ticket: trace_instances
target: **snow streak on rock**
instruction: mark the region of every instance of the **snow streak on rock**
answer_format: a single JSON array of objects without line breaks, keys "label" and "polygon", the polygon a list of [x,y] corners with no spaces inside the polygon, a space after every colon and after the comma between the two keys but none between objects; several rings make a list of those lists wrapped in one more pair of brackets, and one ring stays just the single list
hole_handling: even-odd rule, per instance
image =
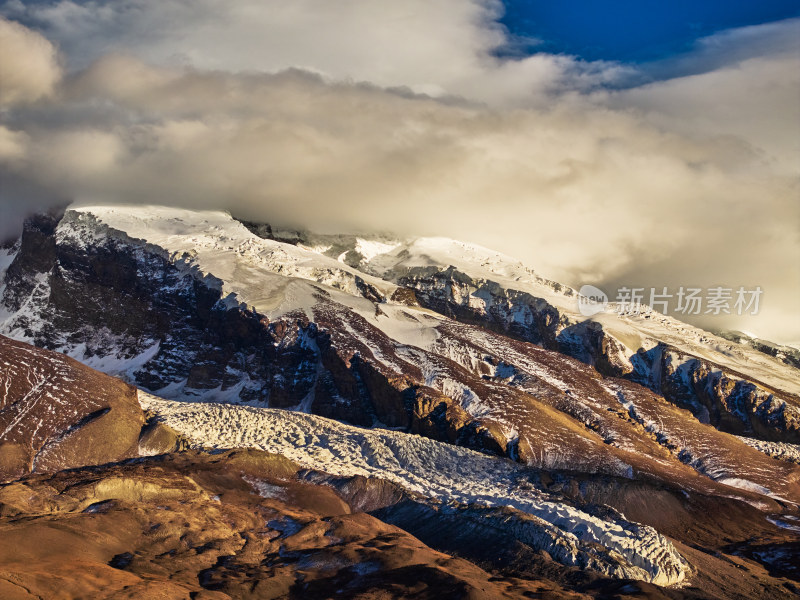
[{"label": "snow streak on rock", "polygon": [[741,441],[771,457],[796,464],[800,464],[800,445],[796,444],[783,443],[779,442],[771,442],[744,437],[738,437]]}]

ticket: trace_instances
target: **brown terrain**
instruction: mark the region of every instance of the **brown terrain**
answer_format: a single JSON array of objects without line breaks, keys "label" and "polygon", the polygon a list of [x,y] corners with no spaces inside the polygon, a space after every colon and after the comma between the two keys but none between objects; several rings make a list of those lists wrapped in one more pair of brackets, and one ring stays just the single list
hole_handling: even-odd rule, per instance
[{"label": "brown terrain", "polygon": [[[496,529],[498,511],[469,506],[444,511],[390,483],[373,478],[341,478],[306,470],[283,457],[253,450],[213,452],[186,450],[121,461],[143,447],[147,454],[186,447],[185,441],[156,419],[147,420],[129,386],[60,355],[3,339],[3,376],[25,366],[7,387],[5,402],[35,426],[15,429],[14,444],[35,454],[42,447],[49,448],[49,461],[15,465],[0,490],[0,594],[4,598],[525,598],[708,598],[779,598],[799,593],[798,537],[767,522],[762,511],[740,501],[693,493],[687,500],[679,488],[609,476],[592,476],[562,470],[532,471],[535,485],[564,491],[565,498],[582,505],[611,506],[669,536],[692,566],[693,576],[685,586],[671,589],[636,581],[614,580],[561,564]],[[98,418],[87,422],[84,416],[105,409],[122,411],[124,419]],[[71,409],[70,418],[47,420],[52,402]],[[81,441],[84,453],[75,453],[76,444],[47,443],[49,439]],[[59,390],[58,396],[35,396],[47,388]],[[19,406],[21,399],[39,397],[41,401]],[[99,451],[113,440],[120,443],[106,453]]]},{"label": "brown terrain", "polygon": [[[231,451],[216,455],[187,451],[100,466],[65,470],[52,475],[31,475],[0,487],[0,596],[10,599],[51,598],[351,598],[772,598],[787,597],[799,592],[797,566],[787,557],[782,571],[763,567],[751,554],[761,552],[797,552],[797,542],[768,527],[753,528],[753,512],[735,503],[725,507],[725,519],[708,514],[701,524],[673,500],[657,508],[674,512],[651,517],[679,540],[678,547],[697,572],[689,587],[669,590],[641,582],[613,580],[562,567],[543,554],[505,543],[490,531],[460,527],[435,514],[425,519],[412,510],[414,521],[399,528],[358,509],[366,500],[385,501],[386,489],[378,483],[355,479],[317,484],[306,482],[309,474],[282,457],[256,451]],[[403,523],[403,502],[376,514]],[[646,490],[637,500],[651,502]],[[737,551],[747,540],[749,551]]]},{"label": "brown terrain", "polygon": [[297,467],[282,457],[251,451],[212,455],[190,452],[104,466],[63,471],[53,475],[30,476],[0,488],[0,595],[5,599],[56,598],[325,598],[329,597],[506,598],[554,593],[553,598],[579,597],[548,583],[494,576],[471,563],[434,550],[402,530],[362,512],[356,512],[331,488],[297,480]]},{"label": "brown terrain", "polygon": [[61,354],[40,349],[0,336],[0,481],[11,479],[32,471],[53,471],[76,466],[104,463],[138,455],[138,442],[144,419],[134,387],[118,379],[105,375]]}]

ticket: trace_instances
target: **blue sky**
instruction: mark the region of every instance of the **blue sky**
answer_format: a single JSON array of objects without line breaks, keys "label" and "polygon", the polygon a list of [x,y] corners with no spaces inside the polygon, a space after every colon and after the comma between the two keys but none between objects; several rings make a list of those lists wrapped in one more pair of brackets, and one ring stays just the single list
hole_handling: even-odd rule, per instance
[{"label": "blue sky", "polygon": [[689,51],[696,40],[722,30],[760,24],[800,16],[800,3],[796,0],[745,1],[737,0],[612,0],[603,2],[596,0],[505,0],[506,13],[500,21],[513,34],[521,38],[532,38],[540,43],[527,45],[528,52],[544,52],[576,55],[586,60],[609,60],[637,63],[660,60]]}]

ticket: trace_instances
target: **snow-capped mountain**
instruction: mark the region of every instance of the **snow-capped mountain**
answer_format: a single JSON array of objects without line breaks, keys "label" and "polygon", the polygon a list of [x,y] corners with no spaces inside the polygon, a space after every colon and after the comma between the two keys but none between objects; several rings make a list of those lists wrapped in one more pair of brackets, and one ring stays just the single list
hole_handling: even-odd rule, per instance
[{"label": "snow-capped mountain", "polygon": [[[520,543],[544,551],[564,565],[578,565],[603,574],[670,585],[691,577],[684,546],[674,546],[662,533],[696,545],[699,537],[649,508],[664,503],[687,523],[700,522],[710,507],[737,513],[753,532],[792,519],[800,502],[800,468],[796,460],[800,431],[800,371],[787,361],[659,314],[620,315],[611,310],[587,318],[580,314],[576,291],[543,278],[517,260],[474,245],[441,238],[394,239],[390,236],[320,235],[276,231],[265,224],[244,223],[221,211],[194,211],[164,206],[79,206],[29,219],[21,238],[3,249],[0,264],[0,334],[65,354],[93,368],[140,387],[144,406],[197,448],[254,448],[285,455],[304,467],[332,476],[381,478],[439,507],[455,502],[452,514],[477,510]],[[532,483],[537,468],[553,473]]]}]

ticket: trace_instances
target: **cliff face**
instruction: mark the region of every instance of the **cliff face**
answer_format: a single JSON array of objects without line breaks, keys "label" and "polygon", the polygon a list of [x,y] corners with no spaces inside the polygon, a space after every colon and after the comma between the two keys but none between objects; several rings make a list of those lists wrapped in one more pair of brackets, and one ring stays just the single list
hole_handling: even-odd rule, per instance
[{"label": "cliff face", "polygon": [[754,378],[709,360],[705,360],[662,342],[647,351],[643,349],[627,357],[625,345],[599,322],[589,321],[576,322],[574,316],[562,313],[545,299],[535,297],[529,293],[505,288],[491,281],[475,280],[451,266],[447,268],[413,268],[397,280],[405,291],[397,293],[398,297],[412,297],[417,304],[458,321],[477,325],[513,338],[532,343],[577,359],[592,366],[604,376],[625,378],[644,385],[678,405],[693,410],[695,415],[723,431],[736,434],[744,434],[770,441],[800,442],[800,404],[796,396],[772,388]]},{"label": "cliff face", "polygon": [[[178,379],[190,379],[192,388],[201,389],[213,388],[248,374],[265,374],[274,357],[262,355],[273,348],[273,338],[269,328],[250,312],[224,307],[218,290],[172,262],[163,250],[136,243],[120,232],[113,232],[98,223],[77,223],[78,215],[69,212],[58,224],[34,221],[26,224],[16,256],[8,269],[3,295],[4,304],[15,313],[3,330],[45,348],[72,350],[88,363],[122,369],[139,385],[157,390]],[[79,236],[91,228],[92,236],[85,240]],[[244,359],[255,348],[254,357],[249,362]],[[230,366],[236,375],[226,375]]]},{"label": "cliff face", "polygon": [[[28,221],[4,281],[3,302],[11,316],[2,327],[5,332],[43,347],[67,352],[100,369],[124,377],[139,386],[169,395],[174,388],[187,397],[198,397],[212,390],[238,402],[311,411],[326,416],[366,426],[378,422],[502,453],[503,448],[454,401],[372,358],[365,360],[361,353],[370,351],[334,329],[339,326],[335,308],[328,311],[325,290],[315,289],[319,304],[314,322],[302,311],[291,311],[275,321],[223,295],[213,274],[199,275],[187,257],[173,258],[161,248],[148,245],[97,222],[92,216],[69,212],[65,215],[43,215]],[[387,337],[362,321],[356,322],[364,336]]]},{"label": "cliff face", "polygon": [[664,395],[672,401],[691,410],[701,422],[708,423],[721,430],[739,435],[746,435],[768,441],[800,443],[800,413],[796,408],[796,399],[790,395],[770,390],[753,382],[743,375],[722,369],[716,364],[677,352],[673,349],[666,348],[659,355],[661,378],[661,389]]}]

